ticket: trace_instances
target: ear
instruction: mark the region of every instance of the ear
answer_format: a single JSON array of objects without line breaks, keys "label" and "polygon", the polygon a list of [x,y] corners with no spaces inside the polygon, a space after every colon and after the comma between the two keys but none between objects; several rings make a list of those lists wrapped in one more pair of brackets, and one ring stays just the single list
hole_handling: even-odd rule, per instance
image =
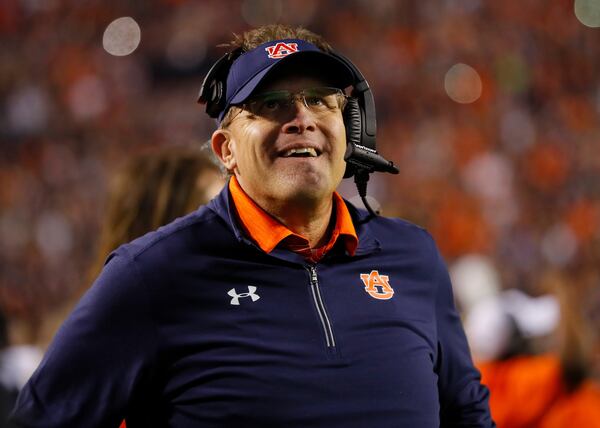
[{"label": "ear", "polygon": [[235,151],[234,142],[230,131],[225,129],[219,129],[214,131],[211,138],[211,145],[213,151],[228,171],[232,173],[237,164],[235,156]]}]

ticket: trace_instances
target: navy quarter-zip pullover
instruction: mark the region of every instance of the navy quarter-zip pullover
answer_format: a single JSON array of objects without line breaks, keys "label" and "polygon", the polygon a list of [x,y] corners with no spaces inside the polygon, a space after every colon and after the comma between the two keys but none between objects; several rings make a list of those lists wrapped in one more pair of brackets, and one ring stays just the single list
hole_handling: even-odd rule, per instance
[{"label": "navy quarter-zip pullover", "polygon": [[360,242],[353,257],[337,246],[315,265],[287,249],[277,248],[268,255],[247,238],[237,223],[227,187],[208,206],[119,248],[110,257],[102,273],[61,328],[44,359],[20,395],[13,419],[26,427],[117,427],[124,417],[129,428],[143,427],[262,428],[386,428],[493,427],[487,403],[488,393],[472,363],[466,341],[454,304],[448,273],[431,237],[422,229],[402,220],[379,217],[369,219],[366,213],[348,204]]}]

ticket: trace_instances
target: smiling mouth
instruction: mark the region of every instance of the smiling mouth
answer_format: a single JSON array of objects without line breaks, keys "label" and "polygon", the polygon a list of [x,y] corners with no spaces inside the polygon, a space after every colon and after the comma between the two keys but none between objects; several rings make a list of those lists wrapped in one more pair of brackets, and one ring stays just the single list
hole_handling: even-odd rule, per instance
[{"label": "smiling mouth", "polygon": [[318,157],[320,154],[315,148],[308,147],[304,148],[296,148],[285,151],[281,156],[285,158],[294,157],[301,157],[305,158],[312,157]]}]

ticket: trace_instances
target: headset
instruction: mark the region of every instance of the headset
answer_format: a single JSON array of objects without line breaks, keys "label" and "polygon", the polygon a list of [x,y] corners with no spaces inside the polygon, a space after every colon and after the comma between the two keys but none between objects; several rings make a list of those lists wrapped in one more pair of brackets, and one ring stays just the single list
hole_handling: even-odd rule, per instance
[{"label": "headset", "polygon": [[[398,174],[399,170],[392,162],[379,155],[376,149],[376,124],[375,105],[372,92],[365,78],[355,65],[347,58],[338,52],[330,51],[328,53],[344,64],[351,72],[353,77],[352,90],[343,112],[343,118],[346,131],[347,146],[344,158],[347,163],[344,178],[354,177],[359,195],[372,217],[378,214],[370,207],[366,198],[366,192],[369,175],[374,172],[383,172]],[[218,118],[226,104],[226,84],[229,71],[234,61],[244,53],[241,47],[224,55],[211,67],[202,83],[198,98],[198,102],[206,105],[206,113],[213,118]]]}]

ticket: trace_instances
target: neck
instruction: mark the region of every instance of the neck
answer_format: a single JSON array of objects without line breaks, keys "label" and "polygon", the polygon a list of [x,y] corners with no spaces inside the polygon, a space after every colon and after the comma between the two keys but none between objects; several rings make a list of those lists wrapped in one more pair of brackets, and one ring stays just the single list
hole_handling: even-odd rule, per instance
[{"label": "neck", "polygon": [[304,200],[296,201],[256,201],[260,206],[291,230],[291,231],[308,239],[311,248],[317,248],[324,245],[328,242],[330,232],[329,228],[332,216],[333,206],[333,198],[329,197],[318,201],[308,201]]}]

